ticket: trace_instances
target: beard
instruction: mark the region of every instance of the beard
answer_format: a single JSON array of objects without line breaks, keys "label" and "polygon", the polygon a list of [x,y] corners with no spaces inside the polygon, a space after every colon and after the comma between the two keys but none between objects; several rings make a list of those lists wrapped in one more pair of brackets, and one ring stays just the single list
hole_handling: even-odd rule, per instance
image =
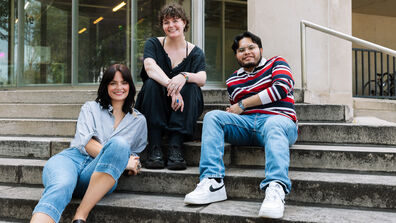
[{"label": "beard", "polygon": [[261,52],[260,51],[260,56],[258,61],[256,62],[243,63],[242,61],[238,60],[238,63],[241,67],[246,68],[253,68],[257,66],[260,62],[262,58]]}]

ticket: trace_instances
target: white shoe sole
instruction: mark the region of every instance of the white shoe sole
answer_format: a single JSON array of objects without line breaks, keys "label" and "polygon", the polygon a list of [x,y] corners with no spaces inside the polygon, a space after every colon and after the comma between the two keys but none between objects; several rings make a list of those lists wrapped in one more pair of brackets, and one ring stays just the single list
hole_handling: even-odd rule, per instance
[{"label": "white shoe sole", "polygon": [[216,196],[211,197],[211,199],[193,199],[186,196],[184,200],[184,203],[187,204],[192,204],[199,205],[208,204],[221,201],[227,200],[227,196],[220,196],[214,197]]}]

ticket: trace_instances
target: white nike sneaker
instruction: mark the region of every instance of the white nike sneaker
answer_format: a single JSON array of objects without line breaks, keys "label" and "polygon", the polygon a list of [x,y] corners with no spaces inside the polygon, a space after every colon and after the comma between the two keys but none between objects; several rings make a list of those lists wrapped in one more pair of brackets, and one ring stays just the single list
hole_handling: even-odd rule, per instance
[{"label": "white nike sneaker", "polygon": [[214,179],[204,178],[197,186],[195,190],[186,195],[184,201],[185,204],[207,204],[220,201],[226,200],[227,198],[225,187],[223,180],[219,183]]},{"label": "white nike sneaker", "polygon": [[272,181],[266,189],[265,194],[265,198],[261,206],[259,213],[259,217],[272,218],[281,218],[283,217],[284,207],[284,203],[285,193],[282,186],[279,183]]}]

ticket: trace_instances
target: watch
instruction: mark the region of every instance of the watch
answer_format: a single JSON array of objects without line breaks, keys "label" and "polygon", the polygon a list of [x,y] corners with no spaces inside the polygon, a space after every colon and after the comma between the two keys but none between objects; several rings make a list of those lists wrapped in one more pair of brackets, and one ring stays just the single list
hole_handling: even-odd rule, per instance
[{"label": "watch", "polygon": [[238,103],[238,105],[244,112],[246,109],[243,105],[242,101],[241,99]]}]

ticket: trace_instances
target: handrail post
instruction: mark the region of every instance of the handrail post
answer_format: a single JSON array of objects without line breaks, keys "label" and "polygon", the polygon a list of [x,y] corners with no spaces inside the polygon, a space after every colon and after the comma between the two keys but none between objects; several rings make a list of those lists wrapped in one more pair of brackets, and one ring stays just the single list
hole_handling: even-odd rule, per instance
[{"label": "handrail post", "polygon": [[[301,21],[300,24],[300,37],[301,45],[300,43],[301,49],[301,81],[302,91],[304,95],[306,90],[307,89],[307,85],[306,80],[307,80],[306,73],[307,75],[306,68],[306,27],[303,21]],[[303,98],[304,102],[306,101]]]}]

